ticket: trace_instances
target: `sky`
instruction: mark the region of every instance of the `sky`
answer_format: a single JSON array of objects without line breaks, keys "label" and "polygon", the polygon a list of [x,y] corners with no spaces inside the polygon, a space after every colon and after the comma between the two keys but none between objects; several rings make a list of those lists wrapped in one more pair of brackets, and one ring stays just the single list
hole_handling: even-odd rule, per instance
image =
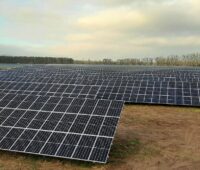
[{"label": "sky", "polygon": [[181,55],[200,51],[200,0],[0,0],[0,55],[52,56],[59,57],[71,57],[78,60],[100,60],[104,58],[109,58],[115,60],[123,58],[140,58],[164,56],[172,55],[176,54]]}]

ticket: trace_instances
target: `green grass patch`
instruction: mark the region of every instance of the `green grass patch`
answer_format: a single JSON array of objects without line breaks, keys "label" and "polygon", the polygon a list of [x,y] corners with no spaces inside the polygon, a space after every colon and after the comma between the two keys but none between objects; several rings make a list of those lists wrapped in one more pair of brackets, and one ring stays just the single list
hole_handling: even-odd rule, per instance
[{"label": "green grass patch", "polygon": [[0,170],[4,170],[4,167],[1,163],[0,166]]},{"label": "green grass patch", "polygon": [[138,153],[139,149],[140,149],[141,143],[139,140],[140,139],[134,139],[132,140],[124,141],[120,141],[116,140],[113,145],[111,149],[110,156],[111,159],[124,159],[129,156],[129,155]]}]

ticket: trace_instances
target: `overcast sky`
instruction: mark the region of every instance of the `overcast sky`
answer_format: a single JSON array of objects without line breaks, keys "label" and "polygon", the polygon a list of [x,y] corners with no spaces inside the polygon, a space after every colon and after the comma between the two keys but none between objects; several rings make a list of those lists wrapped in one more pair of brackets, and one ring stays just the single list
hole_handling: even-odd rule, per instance
[{"label": "overcast sky", "polygon": [[93,59],[110,58],[114,59],[135,57],[139,58],[146,57],[150,57],[165,56],[173,54],[185,54],[200,51],[200,0],[0,0],[0,54],[13,55],[28,55],[51,56],[62,56],[71,57],[75,59]]}]

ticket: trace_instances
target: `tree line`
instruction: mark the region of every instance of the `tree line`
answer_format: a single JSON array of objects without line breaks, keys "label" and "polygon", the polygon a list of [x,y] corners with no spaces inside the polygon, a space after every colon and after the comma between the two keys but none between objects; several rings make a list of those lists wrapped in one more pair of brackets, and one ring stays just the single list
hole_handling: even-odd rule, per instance
[{"label": "tree line", "polygon": [[126,59],[118,60],[117,63],[120,64],[128,64],[128,63],[132,65],[148,65],[165,66],[197,66],[195,67],[200,66],[200,53],[195,53],[191,54],[178,56],[179,55],[173,55],[166,57],[160,57],[152,58],[134,59]]},{"label": "tree line", "polygon": [[91,60],[85,61],[75,61],[75,63],[80,64],[101,64],[108,65],[112,64],[117,65],[147,65],[154,66],[152,65],[159,66],[200,66],[200,53],[195,53],[191,54],[179,56],[177,55],[171,55],[167,57],[159,57],[137,58],[131,58],[119,59],[115,61],[107,58],[102,60],[96,61],[89,61]]},{"label": "tree line", "polygon": [[71,58],[67,58],[47,57],[39,57],[13,56],[0,56],[0,63],[4,63],[9,64],[9,63],[14,64],[20,63],[21,64],[96,64],[111,65],[109,64],[118,65],[145,65],[166,66],[200,66],[200,53],[195,53],[191,54],[179,56],[177,55],[173,55],[166,57],[160,57],[152,58],[154,57],[142,58],[129,58],[114,60],[107,58],[100,60],[74,60]]},{"label": "tree line", "polygon": [[19,64],[17,63],[22,64],[73,64],[74,62],[75,61],[71,58],[65,58],[49,57],[39,57],[33,56],[29,57],[25,56],[0,56],[0,63],[11,64]]}]

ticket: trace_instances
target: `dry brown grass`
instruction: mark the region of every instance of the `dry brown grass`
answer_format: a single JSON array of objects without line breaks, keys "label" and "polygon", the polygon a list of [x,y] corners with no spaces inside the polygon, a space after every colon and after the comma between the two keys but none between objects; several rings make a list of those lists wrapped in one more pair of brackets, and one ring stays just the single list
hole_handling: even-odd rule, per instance
[{"label": "dry brown grass", "polygon": [[180,170],[200,170],[200,109],[196,108],[175,107],[153,106],[133,105],[125,106],[117,131],[115,140],[110,155],[109,162],[105,165],[94,164],[75,161],[64,160],[19,154],[4,152],[0,152],[0,170],[69,170],[67,169],[74,170],[88,169],[97,170],[121,170],[119,169],[128,170]]}]

